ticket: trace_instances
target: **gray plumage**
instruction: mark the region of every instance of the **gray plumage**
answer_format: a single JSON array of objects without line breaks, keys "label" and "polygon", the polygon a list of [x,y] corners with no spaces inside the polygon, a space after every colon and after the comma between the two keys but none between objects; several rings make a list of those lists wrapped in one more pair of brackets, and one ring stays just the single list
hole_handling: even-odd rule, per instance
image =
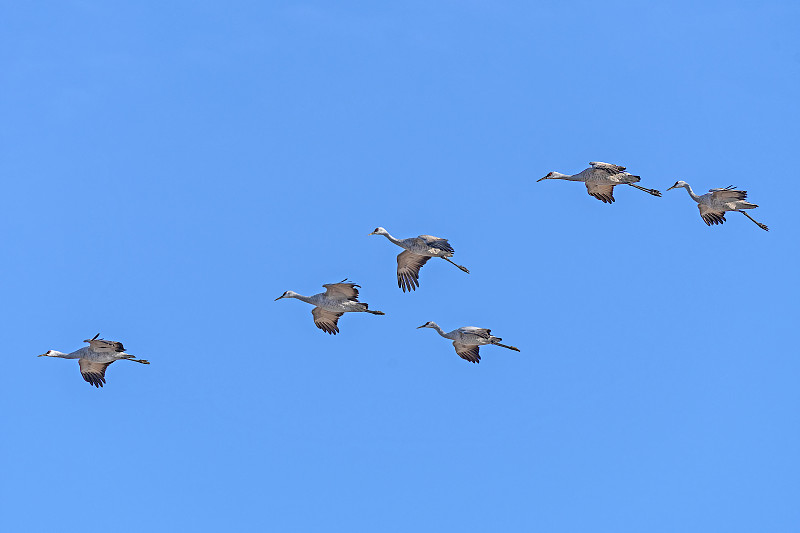
[{"label": "gray plumage", "polygon": [[614,203],[613,190],[615,186],[623,184],[631,186],[655,196],[662,196],[659,190],[645,188],[635,184],[642,179],[625,171],[627,167],[601,162],[590,162],[590,167],[574,175],[567,175],[556,172],[551,172],[536,182],[548,179],[556,179],[585,182],[588,194],[606,203]]},{"label": "gray plumage", "polygon": [[368,309],[368,303],[358,302],[359,290],[360,286],[345,279],[338,283],[324,284],[325,292],[309,296],[304,296],[288,290],[274,301],[284,298],[294,298],[313,305],[312,314],[315,325],[326,333],[335,335],[339,332],[338,319],[346,312],[365,312],[377,315],[384,315],[385,313]]},{"label": "gray plumage", "polygon": [[91,339],[84,340],[90,346],[68,353],[51,350],[38,356],[54,357],[68,359],[78,359],[80,371],[84,380],[98,388],[105,384],[105,373],[108,366],[118,360],[126,360],[144,364],[150,364],[148,360],[136,359],[133,355],[126,353],[121,342],[100,339],[98,334]]},{"label": "gray plumage", "polygon": [[440,336],[452,340],[456,352],[461,358],[473,363],[480,363],[479,346],[491,344],[519,352],[520,350],[513,346],[501,344],[502,338],[493,336],[490,329],[481,328],[469,326],[459,328],[449,332],[445,332],[434,322],[430,321],[417,328],[430,328],[436,330]]},{"label": "gray plumage", "polygon": [[732,186],[710,189],[708,193],[698,196],[685,181],[679,180],[667,190],[678,188],[685,188],[692,199],[697,202],[701,217],[708,226],[724,224],[726,211],[736,211],[740,212],[764,230],[769,231],[768,227],[752,218],[745,210],[757,208],[758,205],[746,201],[747,191],[739,190]]},{"label": "gray plumage", "polygon": [[398,239],[389,234],[384,228],[378,227],[368,235],[383,235],[390,241],[405,250],[397,256],[397,275],[398,287],[405,292],[415,290],[419,285],[419,271],[430,258],[436,257],[441,258],[457,267],[464,272],[469,273],[468,268],[456,264],[450,260],[455,251],[446,239],[428,235],[421,235],[417,237]]}]

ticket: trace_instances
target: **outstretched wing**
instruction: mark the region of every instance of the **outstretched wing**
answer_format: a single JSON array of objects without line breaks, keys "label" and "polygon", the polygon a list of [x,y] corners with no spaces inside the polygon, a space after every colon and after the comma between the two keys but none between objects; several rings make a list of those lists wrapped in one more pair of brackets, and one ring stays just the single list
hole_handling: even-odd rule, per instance
[{"label": "outstretched wing", "polygon": [[79,359],[79,364],[81,375],[85,381],[98,388],[103,387],[105,380],[104,376],[106,369],[113,361],[108,363],[102,363],[94,362],[84,359]]},{"label": "outstretched wing", "polygon": [[83,342],[89,343],[91,350],[96,352],[105,353],[124,352],[125,348],[121,342],[105,340],[106,339],[99,339],[99,333],[91,339],[86,340]]},{"label": "outstretched wing", "polygon": [[612,175],[620,173],[626,170],[626,167],[618,165],[608,163],[600,162],[589,162],[590,165],[594,171],[604,173],[608,175]]},{"label": "outstretched wing", "polygon": [[447,252],[453,254],[454,250],[449,243],[447,239],[439,238],[434,236],[428,235],[420,235],[419,237],[428,247],[433,248]]},{"label": "outstretched wing", "polygon": [[704,221],[708,226],[712,225],[716,225],[723,224],[726,220],[724,215],[725,211],[723,210],[715,209],[705,204],[698,204],[698,206],[701,216]]},{"label": "outstretched wing", "polygon": [[480,363],[479,346],[477,345],[467,345],[454,341],[453,344],[455,348],[456,352],[461,358],[473,363]]},{"label": "outstretched wing", "polygon": [[358,287],[360,286],[345,279],[338,283],[324,284],[323,286],[326,290],[326,297],[334,299],[339,299],[356,301],[359,295]]},{"label": "outstretched wing", "polygon": [[738,190],[733,186],[729,186],[724,188],[720,188],[710,189],[709,193],[712,193],[713,197],[716,202],[725,203],[733,201],[742,200],[746,199],[747,195],[747,191]]},{"label": "outstretched wing", "polygon": [[613,196],[613,192],[614,184],[593,182],[585,182],[588,194],[606,203],[614,203],[615,200]]},{"label": "outstretched wing", "polygon": [[418,255],[406,250],[401,253],[397,256],[397,273],[398,287],[402,288],[403,292],[415,290],[419,285],[418,276],[419,278],[419,271],[422,267],[431,257]]},{"label": "outstretched wing", "polygon": [[312,312],[315,325],[320,329],[328,333],[334,335],[339,332],[338,323],[338,319],[345,313],[339,313],[328,311],[319,307],[313,307]]}]

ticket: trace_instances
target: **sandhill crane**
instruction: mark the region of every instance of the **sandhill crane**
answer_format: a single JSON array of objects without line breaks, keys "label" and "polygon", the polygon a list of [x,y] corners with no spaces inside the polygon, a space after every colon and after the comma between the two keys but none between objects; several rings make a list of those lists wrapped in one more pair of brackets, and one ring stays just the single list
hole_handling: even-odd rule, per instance
[{"label": "sandhill crane", "polygon": [[423,265],[432,257],[439,257],[452,264],[468,274],[468,268],[456,264],[449,259],[455,252],[447,240],[429,235],[421,235],[417,237],[398,239],[389,234],[384,228],[379,227],[367,235],[384,235],[389,241],[406,250],[397,256],[397,275],[398,287],[402,288],[403,292],[414,290],[419,286],[419,272]]},{"label": "sandhill crane", "polygon": [[641,177],[625,172],[626,167],[602,162],[590,162],[590,167],[575,175],[567,175],[556,172],[551,172],[536,182],[548,179],[556,179],[585,182],[588,194],[606,203],[613,203],[615,200],[613,196],[613,190],[616,185],[626,184],[655,196],[661,197],[661,191],[645,188],[634,184],[640,181]]},{"label": "sandhill crane", "polygon": [[44,354],[39,355],[38,357],[44,356],[79,360],[79,367],[83,379],[90,384],[98,388],[103,386],[105,382],[105,371],[109,365],[118,360],[126,360],[144,364],[150,364],[148,360],[138,359],[126,352],[121,342],[99,339],[99,333],[94,338],[82,341],[90,345],[70,353],[65,353],[53,350],[49,350]]},{"label": "sandhill crane", "polygon": [[708,226],[722,224],[726,221],[724,214],[727,211],[739,211],[765,231],[769,231],[768,227],[752,218],[745,210],[757,208],[758,205],[745,201],[748,192],[736,189],[732,186],[710,189],[708,193],[699,196],[694,193],[689,184],[680,180],[668,189],[684,187],[693,200],[697,202],[701,217]]},{"label": "sandhill crane", "polygon": [[477,327],[462,327],[447,333],[445,332],[434,322],[429,321],[416,329],[431,328],[437,331],[440,336],[454,341],[453,343],[456,353],[462,358],[473,363],[480,363],[479,346],[484,345],[491,344],[519,352],[520,350],[513,346],[501,344],[502,338],[496,337],[491,335],[491,330]]},{"label": "sandhill crane", "polygon": [[386,313],[367,309],[369,304],[357,301],[359,293],[357,287],[361,287],[345,279],[338,283],[324,284],[325,292],[309,296],[304,296],[288,290],[274,301],[284,298],[294,298],[316,306],[311,310],[316,327],[330,334],[336,335],[339,331],[338,320],[345,312],[365,312],[377,315],[384,315]]}]

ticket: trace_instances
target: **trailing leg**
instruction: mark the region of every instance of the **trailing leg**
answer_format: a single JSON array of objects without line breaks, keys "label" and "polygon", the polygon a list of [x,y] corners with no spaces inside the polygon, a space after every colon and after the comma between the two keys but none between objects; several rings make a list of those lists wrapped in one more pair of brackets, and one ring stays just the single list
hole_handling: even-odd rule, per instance
[{"label": "trailing leg", "polygon": [[461,270],[467,273],[470,273],[470,271],[465,267],[457,264],[452,261],[448,258],[446,257],[442,257],[442,259],[443,259],[457,267]]},{"label": "trailing leg", "polygon": [[499,342],[493,342],[492,344],[515,351],[520,352],[520,349],[516,347],[502,344]]},{"label": "trailing leg", "polygon": [[660,191],[654,189],[650,189],[639,186],[635,184],[627,184],[633,187],[648,193],[654,196],[661,197],[662,195]]},{"label": "trailing leg", "polygon": [[766,231],[770,231],[766,225],[759,222],[754,219],[746,212],[742,210],[740,212],[756,224],[762,229]]}]

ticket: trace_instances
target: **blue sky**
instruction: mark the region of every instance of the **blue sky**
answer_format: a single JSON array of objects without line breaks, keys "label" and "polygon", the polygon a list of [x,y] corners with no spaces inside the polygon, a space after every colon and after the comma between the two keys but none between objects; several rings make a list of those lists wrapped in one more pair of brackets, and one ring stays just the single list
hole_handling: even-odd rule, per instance
[{"label": "blue sky", "polygon": [[[791,186],[796,181],[800,54],[797,2],[434,2],[2,2],[0,16],[0,177],[0,218],[4,247],[0,398],[4,407],[0,528],[4,531],[319,531],[782,532],[800,529],[800,430],[797,345],[798,229]],[[735,212],[724,226],[707,228],[684,190],[669,191],[661,198],[619,187],[611,207],[588,196],[580,183],[534,181],[552,170],[575,174],[593,160],[620,163],[662,192],[680,178],[699,191],[731,184],[747,189],[768,234]],[[381,237],[366,237],[378,225],[401,237],[431,234],[449,238],[469,276],[439,260],[424,266],[419,291],[404,295],[395,285],[396,248]],[[309,295],[348,276],[362,285],[361,299],[387,316],[345,315],[335,338],[315,329],[306,303],[274,299],[288,289]],[[102,391],[83,383],[75,362],[34,357],[50,348],[70,352],[98,331],[153,364],[114,363]],[[466,364],[434,331],[413,329],[430,319],[448,330],[467,324],[487,327],[523,352],[485,347],[481,365]]]}]

